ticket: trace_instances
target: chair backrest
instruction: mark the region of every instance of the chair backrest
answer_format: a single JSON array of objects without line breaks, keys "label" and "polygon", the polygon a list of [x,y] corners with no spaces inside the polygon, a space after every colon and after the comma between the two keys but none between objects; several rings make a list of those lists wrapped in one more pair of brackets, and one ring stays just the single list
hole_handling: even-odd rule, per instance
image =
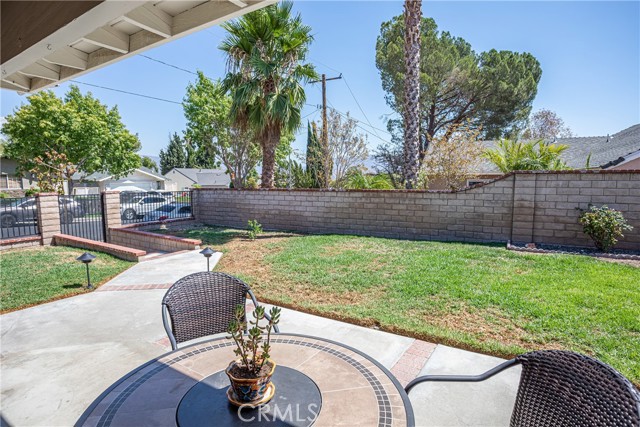
[{"label": "chair backrest", "polygon": [[609,366],[593,358],[568,351],[549,350],[527,353],[516,357],[522,368],[520,383],[511,420],[511,427],[532,426],[608,426],[616,427],[631,426],[636,427],[640,426],[640,393],[625,377]]},{"label": "chair backrest", "polygon": [[177,343],[187,341],[209,335],[226,332],[230,321],[234,318],[234,313],[237,306],[246,304],[246,296],[250,289],[248,285],[233,276],[217,272],[202,272],[189,275],[179,280],[168,290],[163,299],[162,303],[167,309],[171,323],[171,331]]}]

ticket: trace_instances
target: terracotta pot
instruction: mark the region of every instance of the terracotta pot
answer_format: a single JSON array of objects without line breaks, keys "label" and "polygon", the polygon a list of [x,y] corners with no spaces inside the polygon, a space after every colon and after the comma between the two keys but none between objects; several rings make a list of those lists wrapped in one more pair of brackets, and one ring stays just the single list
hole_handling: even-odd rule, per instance
[{"label": "terracotta pot", "polygon": [[276,363],[269,359],[268,363],[271,367],[270,371],[266,375],[256,378],[236,378],[230,373],[232,368],[236,365],[241,365],[241,361],[237,360],[230,363],[225,371],[229,379],[231,384],[227,394],[230,402],[235,405],[260,405],[268,402],[273,396],[275,389],[274,385],[270,382],[276,367]]}]

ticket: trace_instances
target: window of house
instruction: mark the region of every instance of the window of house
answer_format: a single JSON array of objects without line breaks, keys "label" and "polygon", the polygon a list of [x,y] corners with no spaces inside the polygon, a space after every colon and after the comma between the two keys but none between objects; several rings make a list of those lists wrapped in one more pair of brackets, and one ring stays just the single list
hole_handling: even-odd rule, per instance
[{"label": "window of house", "polygon": [[0,188],[5,189],[21,189],[22,187],[22,181],[19,177],[13,176],[11,176],[7,174],[3,174],[1,175],[0,176]]}]

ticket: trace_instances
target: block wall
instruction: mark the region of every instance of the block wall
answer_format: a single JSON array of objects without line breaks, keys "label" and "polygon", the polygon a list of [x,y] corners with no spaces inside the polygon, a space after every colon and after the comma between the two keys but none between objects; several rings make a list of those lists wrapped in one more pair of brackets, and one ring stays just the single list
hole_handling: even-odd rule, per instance
[{"label": "block wall", "polygon": [[437,191],[402,191],[261,190],[198,189],[193,194],[194,215],[197,222],[245,229],[249,219],[256,219],[267,229],[287,230],[303,232],[351,234],[398,238],[458,241],[535,243],[558,244],[574,246],[592,246],[588,237],[584,235],[578,222],[579,210],[588,208],[589,204],[601,205],[606,204],[621,211],[634,228],[620,241],[619,248],[640,249],[640,171],[567,171],[563,172],[521,172],[509,174],[491,183],[457,192]]}]

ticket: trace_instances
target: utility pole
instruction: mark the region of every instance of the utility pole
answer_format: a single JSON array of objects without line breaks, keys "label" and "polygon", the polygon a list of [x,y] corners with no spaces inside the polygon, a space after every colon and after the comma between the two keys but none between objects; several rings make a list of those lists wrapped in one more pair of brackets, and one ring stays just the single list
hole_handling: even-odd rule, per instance
[{"label": "utility pole", "polygon": [[[326,158],[328,155],[328,127],[327,112],[326,89],[326,82],[328,81],[342,79],[342,72],[340,75],[336,77],[327,78],[325,73],[321,75],[321,80],[310,81],[310,83],[315,83],[322,82],[322,142],[325,157],[325,161],[329,161]],[[326,187],[330,186],[329,185],[329,181],[330,177],[324,177]]]}]

